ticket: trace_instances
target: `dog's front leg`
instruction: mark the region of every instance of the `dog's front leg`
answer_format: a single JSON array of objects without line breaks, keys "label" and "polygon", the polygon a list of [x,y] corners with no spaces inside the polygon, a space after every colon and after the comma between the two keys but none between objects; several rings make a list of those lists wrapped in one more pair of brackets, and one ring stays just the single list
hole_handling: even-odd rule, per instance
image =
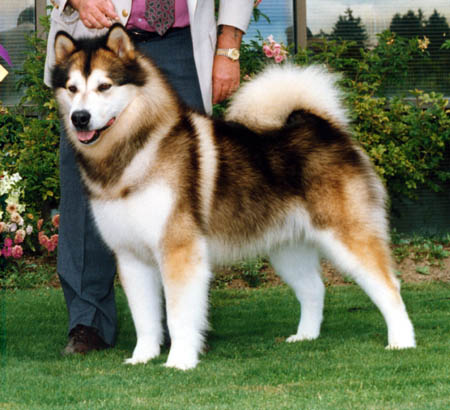
[{"label": "dog's front leg", "polygon": [[205,333],[208,327],[207,319],[208,303],[208,291],[211,274],[208,264],[206,242],[198,238],[190,238],[182,239],[178,238],[173,241],[167,241],[164,253],[162,275],[166,299],[167,319],[171,340],[171,347],[166,366],[185,370],[193,368],[197,365],[199,355],[202,351]]},{"label": "dog's front leg", "polygon": [[157,269],[143,262],[132,254],[127,252],[122,252],[117,255],[118,268],[121,282],[126,294],[134,322],[137,338],[137,343],[131,358],[127,359],[124,363],[131,364],[146,363],[160,354],[160,346],[163,340],[161,293],[161,280],[160,275]]}]

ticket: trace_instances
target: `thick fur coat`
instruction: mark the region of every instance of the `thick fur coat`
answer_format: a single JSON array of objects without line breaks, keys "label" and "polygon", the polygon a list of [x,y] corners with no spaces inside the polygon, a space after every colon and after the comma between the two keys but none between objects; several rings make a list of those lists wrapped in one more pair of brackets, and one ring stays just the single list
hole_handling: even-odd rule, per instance
[{"label": "thick fur coat", "polygon": [[212,266],[258,255],[267,256],[280,276],[292,287],[301,305],[301,316],[297,331],[287,342],[318,338],[320,330],[325,290],[319,272],[319,256],[325,256],[343,272],[352,276],[379,308],[387,323],[389,349],[415,347],[414,332],[399,292],[399,285],[392,272],[387,236],[384,189],[366,155],[352,138],[333,75],[318,67],[272,67],[241,87],[233,99],[224,121],[211,119],[184,106],[155,65],[136,50],[124,29],[116,24],[104,38],[77,41],[64,33],[57,34],[55,45],[56,63],[52,75],[52,82],[69,139],[73,145],[99,230],[116,256],[121,280],[127,296],[137,332],[137,345],[128,363],[144,363],[159,355],[162,336],[161,291],[166,298],[167,319],[172,343],[166,366],[189,370],[197,365],[207,329],[208,291]]}]

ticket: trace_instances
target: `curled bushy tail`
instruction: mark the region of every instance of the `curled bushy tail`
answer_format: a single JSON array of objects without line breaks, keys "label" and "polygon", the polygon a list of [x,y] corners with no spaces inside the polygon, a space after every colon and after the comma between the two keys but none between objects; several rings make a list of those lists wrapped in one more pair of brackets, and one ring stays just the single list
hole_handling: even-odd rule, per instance
[{"label": "curled bushy tail", "polygon": [[239,122],[258,132],[278,129],[282,127],[292,112],[298,110],[304,110],[316,115],[332,123],[339,128],[347,128],[348,122],[346,111],[342,104],[340,91],[336,84],[339,77],[328,72],[325,68],[318,66],[301,67],[293,65],[274,65],[267,68],[250,81],[246,83],[236,92],[226,113],[226,120]]}]

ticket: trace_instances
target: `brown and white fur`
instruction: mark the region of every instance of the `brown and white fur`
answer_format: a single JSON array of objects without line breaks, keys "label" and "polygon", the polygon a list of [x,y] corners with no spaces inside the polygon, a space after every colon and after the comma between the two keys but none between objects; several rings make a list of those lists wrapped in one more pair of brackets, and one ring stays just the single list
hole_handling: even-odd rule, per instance
[{"label": "brown and white fur", "polygon": [[65,33],[58,33],[55,44],[56,58],[52,81],[68,137],[74,147],[97,225],[106,242],[116,255],[120,278],[126,293],[137,333],[137,344],[128,364],[144,363],[158,356],[163,339],[161,291],[165,294],[168,326],[172,343],[166,366],[185,370],[197,366],[207,329],[208,293],[212,266],[259,255],[267,256],[277,272],[293,289],[301,305],[301,316],[297,332],[286,340],[292,342],[318,338],[320,332],[325,290],[319,271],[319,256],[326,257],[361,286],[383,314],[388,327],[388,349],[415,347],[414,332],[399,291],[399,284],[392,272],[387,233],[384,189],[367,157],[350,136],[345,110],[341,106],[334,76],[317,67],[302,68],[291,66],[270,68],[241,88],[232,102],[225,121],[215,121],[184,106],[154,64],[135,50],[133,43],[120,25],[115,25],[104,38],[93,40],[74,40]]}]

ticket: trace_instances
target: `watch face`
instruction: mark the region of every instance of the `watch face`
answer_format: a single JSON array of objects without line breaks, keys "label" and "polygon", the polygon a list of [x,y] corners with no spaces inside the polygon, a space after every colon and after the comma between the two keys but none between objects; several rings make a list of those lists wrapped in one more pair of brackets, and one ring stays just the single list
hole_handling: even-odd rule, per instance
[{"label": "watch face", "polygon": [[229,53],[230,59],[231,57],[234,61],[235,60],[239,59],[240,54],[238,50],[237,49],[234,49],[230,50],[230,55]]}]

